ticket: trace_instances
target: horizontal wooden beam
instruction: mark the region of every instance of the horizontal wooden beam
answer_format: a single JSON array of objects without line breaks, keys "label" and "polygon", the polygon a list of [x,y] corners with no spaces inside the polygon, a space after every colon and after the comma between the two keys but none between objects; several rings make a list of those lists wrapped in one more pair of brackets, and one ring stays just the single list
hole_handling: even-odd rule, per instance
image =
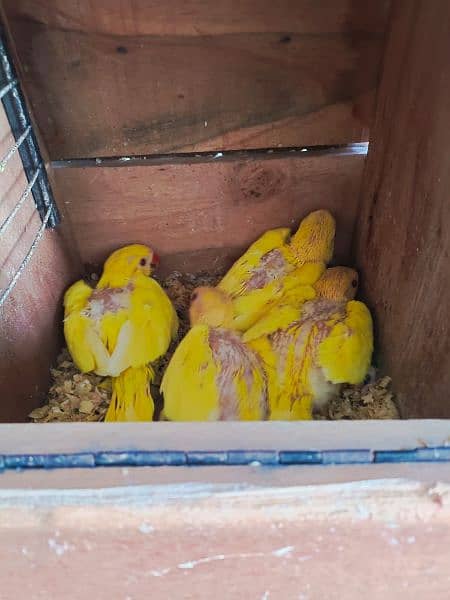
[{"label": "horizontal wooden beam", "polygon": [[194,451],[218,452],[232,450],[318,451],[333,450],[405,451],[409,449],[448,446],[450,438],[450,423],[445,420],[432,420],[396,421],[343,421],[226,423],[222,422],[204,423],[133,423],[107,424],[103,423],[39,424],[0,424],[0,455],[23,454],[51,454],[103,452],[152,451],[168,450],[185,452]]},{"label": "horizontal wooden beam", "polygon": [[344,143],[365,141],[370,126],[389,2],[338,0],[282,0],[275,4],[270,0],[225,0],[218,6],[204,0],[170,1],[170,10],[157,2],[118,0],[64,2],[56,1],[4,0],[4,10],[16,49],[24,86],[51,159],[113,155]]},{"label": "horizontal wooden beam", "polygon": [[95,471],[96,479],[89,484],[75,471],[40,473],[40,481],[32,483],[29,473],[9,474],[6,488],[4,474],[0,478],[0,549],[5,576],[1,593],[6,597],[36,597],[77,599],[87,594],[94,598],[144,598],[151,587],[152,598],[209,598],[222,581],[220,596],[236,600],[243,598],[361,599],[361,589],[369,599],[447,598],[448,594],[448,566],[450,558],[450,490],[448,469],[428,467],[428,477],[416,464],[408,479],[387,478],[371,481],[359,479],[355,470],[320,467],[321,474],[310,475],[312,467],[287,470],[240,469],[225,483],[229,470],[187,469],[171,470],[172,482],[159,468],[138,473],[115,469]]}]

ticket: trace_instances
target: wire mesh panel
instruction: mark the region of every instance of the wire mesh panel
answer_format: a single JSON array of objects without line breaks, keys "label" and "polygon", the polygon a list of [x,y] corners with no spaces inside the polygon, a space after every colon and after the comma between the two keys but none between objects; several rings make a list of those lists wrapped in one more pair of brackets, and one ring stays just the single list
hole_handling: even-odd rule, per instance
[{"label": "wire mesh panel", "polygon": [[53,197],[42,158],[20,87],[6,44],[3,32],[0,32],[0,99],[2,103],[15,141],[0,158],[0,188],[2,184],[2,175],[8,168],[13,157],[19,154],[28,183],[12,209],[0,224],[0,252],[2,247],[2,239],[9,228],[14,226],[14,220],[24,205],[30,201],[34,203],[41,219],[41,224],[28,251],[7,285],[0,292],[0,308],[10,294],[33,255],[47,227],[54,228],[59,222],[59,215]]}]

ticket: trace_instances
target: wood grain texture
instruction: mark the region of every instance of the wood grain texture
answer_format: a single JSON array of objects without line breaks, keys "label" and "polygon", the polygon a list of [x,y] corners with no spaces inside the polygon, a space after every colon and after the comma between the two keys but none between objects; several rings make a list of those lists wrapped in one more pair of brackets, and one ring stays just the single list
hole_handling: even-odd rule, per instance
[{"label": "wood grain texture", "polygon": [[5,0],[3,4],[9,27],[15,42],[25,88],[38,124],[52,159],[197,150],[269,147],[345,143],[367,139],[367,129],[371,123],[374,97],[388,6],[388,1],[352,0],[227,0],[218,3],[205,0],[174,0],[167,2],[140,0],[66,0],[62,2],[55,0]]},{"label": "wood grain texture", "polygon": [[350,242],[356,217],[360,181],[365,155],[361,153],[303,153],[282,158],[228,161],[218,160],[214,163],[155,166],[64,168],[54,170],[57,197],[65,205],[84,263],[102,263],[109,253],[119,246],[134,242],[148,243],[162,256],[161,275],[175,269],[193,272],[203,269],[222,270],[265,230],[280,226],[296,227],[300,219],[312,210],[321,207],[331,209],[337,220],[336,258],[340,261],[348,261],[350,253]]},{"label": "wood grain texture", "polygon": [[[209,598],[254,599],[360,600],[363,595],[368,600],[409,600],[413,598],[448,599],[448,563],[450,559],[450,485],[391,480],[311,486],[272,485],[262,475],[255,487],[248,484],[242,476],[234,486],[205,484],[117,487],[113,489],[37,490],[3,490],[0,496],[0,547],[3,571],[9,575],[1,582],[4,598],[39,598],[77,600],[84,595],[100,600],[148,597],[149,591],[156,600]],[[59,480],[73,478],[73,473],[58,472]]]},{"label": "wood grain texture", "polygon": [[450,171],[449,166],[450,134],[450,5],[447,1],[401,0],[394,3],[391,30],[387,46],[376,117],[364,179],[360,225],[357,229],[356,254],[364,274],[365,293],[376,316],[380,358],[383,369],[392,376],[398,392],[403,415],[407,417],[450,417],[450,328],[449,324],[450,288],[449,266],[450,250]]},{"label": "wood grain texture", "polygon": [[[61,346],[61,300],[63,289],[74,276],[77,270],[72,251],[67,250],[66,241],[67,227],[63,225],[57,231],[51,230],[46,231],[36,251],[12,293],[0,309],[0,415],[0,421],[23,421],[31,409],[39,405],[48,386],[50,374],[49,368]],[[41,224],[31,194],[1,239],[0,264],[0,290],[8,285],[29,249]],[[8,216],[27,186],[27,182],[18,153],[8,162],[5,172],[0,174],[0,224]],[[0,154],[2,157],[14,142],[4,110],[0,107]]]}]

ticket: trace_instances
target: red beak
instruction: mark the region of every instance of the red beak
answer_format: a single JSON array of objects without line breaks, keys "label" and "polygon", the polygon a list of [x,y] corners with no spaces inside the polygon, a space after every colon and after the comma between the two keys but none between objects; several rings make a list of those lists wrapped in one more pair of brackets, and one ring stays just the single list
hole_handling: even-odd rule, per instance
[{"label": "red beak", "polygon": [[158,255],[154,252],[152,258],[151,266],[153,267],[157,267],[159,265],[160,259]]}]

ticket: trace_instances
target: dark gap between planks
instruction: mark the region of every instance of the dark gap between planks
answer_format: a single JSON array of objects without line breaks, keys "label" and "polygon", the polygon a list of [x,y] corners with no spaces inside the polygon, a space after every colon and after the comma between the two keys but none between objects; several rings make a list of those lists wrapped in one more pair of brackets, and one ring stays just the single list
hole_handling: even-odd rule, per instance
[{"label": "dark gap between planks", "polygon": [[50,164],[54,168],[114,167],[125,166],[142,166],[172,164],[185,164],[219,162],[227,162],[257,159],[285,158],[294,155],[298,155],[307,157],[327,155],[331,154],[341,156],[346,155],[367,154],[368,148],[368,143],[362,143],[339,145],[326,145],[271,148],[244,150],[221,150],[201,152],[152,154],[128,156],[115,156],[91,158],[80,158],[53,160]]}]

